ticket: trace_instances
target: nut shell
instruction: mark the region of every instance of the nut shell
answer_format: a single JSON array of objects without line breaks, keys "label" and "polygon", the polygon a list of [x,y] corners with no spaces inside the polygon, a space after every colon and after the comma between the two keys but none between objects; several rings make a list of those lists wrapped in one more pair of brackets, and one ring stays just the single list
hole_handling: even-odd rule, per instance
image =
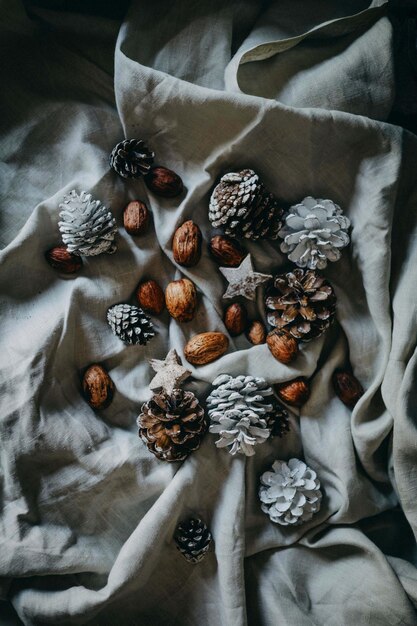
[{"label": "nut shell", "polygon": [[254,320],[251,324],[247,332],[247,337],[250,342],[254,345],[258,345],[266,343],[266,330],[264,324],[258,320]]},{"label": "nut shell", "polygon": [[268,334],[266,339],[268,347],[274,358],[281,362],[281,363],[288,364],[294,360],[298,353],[298,343],[294,338],[284,331],[277,329],[275,329]]},{"label": "nut shell", "polygon": [[277,394],[280,399],[287,404],[293,406],[300,407],[310,398],[310,388],[308,383],[305,378],[300,377],[291,381],[280,384],[277,388]]},{"label": "nut shell", "polygon": [[172,282],[167,285],[165,292],[165,301],[168,312],[172,317],[180,322],[190,322],[194,317],[197,304],[197,294],[195,286],[189,279],[184,278]]},{"label": "nut shell", "polygon": [[247,313],[245,308],[243,305],[236,303],[229,305],[226,310],[224,316],[224,322],[226,327],[231,336],[236,336],[244,332],[247,325]]},{"label": "nut shell", "polygon": [[181,178],[173,171],[164,167],[153,167],[150,172],[144,178],[147,188],[157,195],[164,197],[171,198],[177,196],[183,192],[183,183]]},{"label": "nut shell", "polygon": [[218,263],[222,266],[229,267],[238,267],[247,254],[236,241],[229,237],[221,235],[217,235],[211,238],[209,246],[210,252],[216,261]]},{"label": "nut shell", "polygon": [[194,336],[187,343],[184,350],[184,355],[187,361],[194,365],[204,365],[212,362],[219,358],[227,351],[229,343],[227,336],[220,332],[206,332]]},{"label": "nut shell", "polygon": [[131,235],[136,236],[144,234],[148,228],[149,220],[149,212],[146,204],[140,201],[132,201],[124,208],[123,218],[125,230]]},{"label": "nut shell", "polygon": [[364,392],[362,385],[360,383],[352,373],[346,370],[336,370],[333,375],[333,385],[336,393],[342,402],[352,410]]},{"label": "nut shell", "polygon": [[98,410],[106,408],[109,406],[113,398],[115,387],[113,382],[106,370],[100,364],[93,364],[88,367],[84,374],[82,383],[84,396],[88,403],[93,409]]},{"label": "nut shell", "polygon": [[199,227],[192,220],[188,220],[181,225],[175,232],[173,239],[172,247],[174,260],[180,265],[186,267],[191,267],[197,264],[201,257],[201,249],[202,235]]},{"label": "nut shell", "polygon": [[136,297],[139,304],[143,309],[155,315],[161,314],[165,307],[165,299],[163,290],[154,279],[139,283],[136,292]]},{"label": "nut shell", "polygon": [[66,246],[58,246],[50,249],[45,253],[45,257],[50,266],[59,271],[65,274],[71,274],[75,273],[81,269],[83,265],[83,262],[80,256],[67,251]]}]

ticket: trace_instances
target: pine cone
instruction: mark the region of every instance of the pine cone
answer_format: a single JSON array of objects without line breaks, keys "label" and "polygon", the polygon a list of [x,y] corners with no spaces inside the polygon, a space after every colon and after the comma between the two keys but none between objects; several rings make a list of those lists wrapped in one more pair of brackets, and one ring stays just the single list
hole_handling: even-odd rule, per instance
[{"label": "pine cone", "polygon": [[114,148],[110,157],[110,165],[122,178],[139,178],[149,173],[154,160],[154,152],[150,151],[142,140],[131,139],[119,142]]},{"label": "pine cone", "polygon": [[270,435],[272,430],[281,437],[288,429],[288,416],[283,408],[278,404],[271,388],[263,378],[241,375],[234,378],[229,375],[221,375],[212,382],[215,388],[207,399],[208,414],[211,421],[209,432],[221,435],[215,445],[220,448],[230,446],[230,454],[234,455],[239,453],[249,456],[254,455],[254,446],[265,442]]},{"label": "pine cone", "polygon": [[199,448],[203,436],[207,429],[207,421],[203,409],[192,392],[179,389],[174,389],[172,393],[161,392],[154,395],[148,403],[143,404],[141,413],[138,418],[139,435],[152,453],[159,459],[170,462],[182,461],[193,451]]},{"label": "pine cone", "polygon": [[205,523],[199,519],[192,518],[188,520],[181,522],[177,527],[175,535],[175,541],[178,549],[188,562],[194,563],[198,563],[204,558],[210,547],[212,539],[211,533]]},{"label": "pine cone", "polygon": [[282,226],[283,211],[272,194],[268,192],[256,173],[250,169],[245,169],[238,172],[232,172],[224,175],[219,183],[215,188],[210,199],[209,214],[209,219],[213,227],[223,229],[226,234],[235,237],[243,237],[255,240],[262,238],[277,239]]},{"label": "pine cone", "polygon": [[127,344],[135,344],[146,345],[155,334],[154,328],[149,318],[142,309],[131,305],[122,303],[110,307],[107,312],[107,320],[114,334]]},{"label": "pine cone", "polygon": [[315,472],[299,459],[293,458],[287,462],[278,460],[273,463],[271,470],[262,474],[260,481],[259,497],[261,501],[261,508],[263,512],[267,513],[272,521],[285,526],[290,525],[297,525],[307,521],[320,509],[322,495],[320,489],[320,483]]},{"label": "pine cone", "polygon": [[317,272],[313,270],[294,269],[294,271],[276,276],[274,280],[274,289],[270,290],[265,301],[266,306],[269,311],[267,315],[268,323],[274,327],[286,330],[296,339],[302,341],[309,341],[321,335],[331,324],[335,316],[336,298],[333,289],[329,282]]},{"label": "pine cone", "polygon": [[285,218],[285,225],[279,232],[279,236],[284,240],[280,247],[282,252],[287,254],[290,261],[303,268],[316,269],[325,269],[328,260],[333,262],[339,260],[341,256],[340,250],[349,244],[350,239],[347,231],[350,226],[350,220],[342,214],[341,208],[330,200],[322,199],[315,199],[310,196],[304,199],[301,203],[291,207]]},{"label": "pine cone", "polygon": [[63,240],[68,252],[79,255],[94,256],[105,252],[110,254],[115,252],[117,247],[114,240],[117,229],[115,220],[111,212],[98,200],[94,200],[91,195],[83,191],[79,194],[73,189],[68,195],[64,196],[64,201],[58,206],[61,210],[59,215],[63,219],[58,224]]}]

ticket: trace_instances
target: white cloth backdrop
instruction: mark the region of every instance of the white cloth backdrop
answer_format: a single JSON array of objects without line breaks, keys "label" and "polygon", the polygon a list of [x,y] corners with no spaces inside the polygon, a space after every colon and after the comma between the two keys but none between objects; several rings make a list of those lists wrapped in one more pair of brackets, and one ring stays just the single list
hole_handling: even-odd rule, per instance
[{"label": "white cloth backdrop", "polygon": [[[5,247],[1,254],[0,569],[2,595],[25,625],[203,626],[412,625],[416,624],[417,570],[412,563],[417,516],[416,343],[417,315],[416,138],[385,122],[394,98],[392,31],[384,1],[286,0],[280,3],[159,1],[133,2],[122,25],[108,19],[40,11],[42,21],[30,21],[18,2],[3,3],[2,46],[2,237]],[[137,437],[135,420],[142,402],[150,397],[148,358],[162,358],[172,346],[181,354],[187,339],[199,331],[225,330],[222,320],[224,282],[205,246],[200,264],[186,271],[172,260],[171,241],[175,227],[190,217],[200,225],[206,243],[212,234],[207,215],[209,193],[221,173],[246,166],[253,167],[284,202],[297,202],[305,196],[328,197],[340,204],[352,222],[352,242],[341,261],[324,270],[337,291],[337,322],[325,336],[304,348],[291,367],[275,362],[265,345],[253,347],[243,336],[231,340],[228,353],[210,365],[194,369],[188,387],[204,399],[218,373],[259,375],[273,384],[302,375],[311,378],[312,398],[293,415],[291,435],[262,445],[251,459],[234,458],[214,446],[215,436],[207,434],[201,448],[180,465],[164,464],[151,455]],[[77,276],[64,279],[47,265],[42,254],[59,241],[58,204],[70,189],[87,190],[112,208],[120,228],[117,254],[88,259]],[[182,274],[192,279],[199,289],[199,311],[191,324],[178,324],[165,313],[154,321],[158,335],[145,347],[127,347],[111,334],[104,317],[110,304],[130,300],[140,278],[155,278],[163,286]],[[318,472],[325,493],[321,510],[307,525],[291,528],[274,525],[260,509],[257,494],[259,476],[276,458],[302,457]],[[122,181],[107,166],[112,145],[126,136],[146,139],[160,162],[181,174],[187,190],[179,199],[163,200],[149,193],[141,181]],[[190,514],[202,517],[212,529],[216,547],[200,565],[190,566],[177,551],[171,539],[177,522]],[[111,407],[98,414],[91,410],[80,394],[80,371],[93,361],[105,364],[118,389]],[[366,393],[352,413],[336,398],[330,381],[334,369],[350,361]],[[123,228],[122,211],[129,199],[146,200],[154,220],[146,236],[132,239]],[[257,271],[275,273],[286,265],[275,243],[249,243]],[[264,316],[261,293],[249,310],[252,317]]]}]

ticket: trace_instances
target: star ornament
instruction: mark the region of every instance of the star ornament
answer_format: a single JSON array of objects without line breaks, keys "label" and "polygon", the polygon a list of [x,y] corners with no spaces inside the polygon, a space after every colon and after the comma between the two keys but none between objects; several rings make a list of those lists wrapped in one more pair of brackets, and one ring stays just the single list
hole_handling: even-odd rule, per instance
[{"label": "star ornament", "polygon": [[171,349],[168,353],[164,360],[151,359],[149,362],[156,374],[151,381],[149,386],[152,391],[164,390],[168,393],[172,393],[173,390],[178,388],[191,374],[191,372],[182,366],[182,362],[175,349]]},{"label": "star ornament", "polygon": [[258,286],[272,278],[272,276],[270,275],[259,273],[254,271],[253,264],[249,253],[237,268],[231,268],[219,267],[220,271],[227,280],[229,284],[226,291],[223,296],[224,299],[236,297],[241,295],[249,300],[255,300],[256,294],[256,289]]}]

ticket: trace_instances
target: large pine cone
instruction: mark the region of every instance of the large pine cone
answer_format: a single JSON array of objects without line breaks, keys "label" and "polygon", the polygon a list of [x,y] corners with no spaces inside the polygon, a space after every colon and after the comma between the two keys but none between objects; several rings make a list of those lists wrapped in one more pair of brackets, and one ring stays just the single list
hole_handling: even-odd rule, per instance
[{"label": "large pine cone", "polygon": [[212,538],[210,531],[203,521],[192,517],[191,519],[181,522],[177,527],[175,535],[175,541],[178,549],[187,561],[194,563],[200,562],[205,556],[209,549]]},{"label": "large pine cone", "polygon": [[115,219],[110,211],[98,200],[93,199],[91,195],[83,191],[79,194],[73,189],[68,195],[64,196],[63,202],[59,206],[61,220],[58,224],[62,238],[68,252],[78,255],[95,256],[105,252],[111,254],[116,251],[115,236],[117,228]]},{"label": "large pine cone", "polygon": [[228,173],[222,177],[220,182],[215,188],[210,199],[209,214],[209,219],[213,227],[223,229],[225,233],[233,237],[243,237],[255,240],[262,238],[277,239],[282,226],[283,209],[279,207],[277,202],[273,195],[268,192],[256,173],[250,169],[245,169],[238,172]]},{"label": "large pine cone", "polygon": [[336,298],[333,289],[329,282],[317,272],[313,270],[294,269],[294,271],[279,275],[274,280],[274,288],[269,291],[265,303],[268,310],[267,319],[271,326],[288,331],[296,339],[302,341],[309,341],[321,335],[331,324],[335,316]]},{"label": "large pine cone", "polygon": [[146,345],[155,334],[154,328],[149,317],[145,314],[143,310],[138,307],[123,303],[110,307],[107,312],[107,320],[114,334],[127,344],[135,344]]},{"label": "large pine cone", "polygon": [[142,140],[131,139],[119,142],[114,148],[110,156],[110,165],[122,178],[139,178],[149,173],[154,160],[154,152],[150,151]]},{"label": "large pine cone", "polygon": [[234,455],[238,453],[248,456],[255,454],[255,446],[264,443],[271,434],[281,436],[289,430],[288,415],[286,411],[277,401],[269,384],[262,378],[242,375],[235,377],[223,373],[215,379],[212,384],[215,388],[207,398],[208,415],[211,421],[209,432],[219,435],[219,439],[215,442],[218,448],[229,447],[230,454]]},{"label": "large pine cone", "polygon": [[195,395],[191,392],[180,389],[176,389],[170,394],[163,392],[154,395],[148,403],[143,404],[141,413],[138,418],[139,435],[152,453],[159,459],[170,462],[181,461],[200,446],[201,440],[207,429],[207,422],[204,411]]}]

